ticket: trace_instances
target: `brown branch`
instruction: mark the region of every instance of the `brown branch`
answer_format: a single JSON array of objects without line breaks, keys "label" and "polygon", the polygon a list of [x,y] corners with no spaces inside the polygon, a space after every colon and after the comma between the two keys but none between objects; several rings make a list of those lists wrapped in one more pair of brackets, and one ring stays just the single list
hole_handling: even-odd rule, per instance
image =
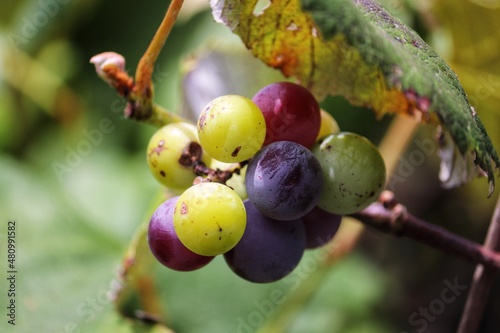
[{"label": "brown branch", "polygon": [[152,77],[156,61],[165,43],[176,20],[184,1],[185,0],[172,0],[162,21],[148,47],[144,54],[139,61],[135,76],[135,85],[133,93],[140,107],[136,109],[130,109],[134,112],[132,118],[142,119],[143,118],[149,118],[152,112],[152,100],[154,93]]},{"label": "brown branch", "polygon": [[[495,277],[498,272],[494,268],[479,264],[476,268],[473,278],[472,286],[471,286],[464,310],[457,333],[473,333],[478,331],[488,297],[490,291]],[[500,252],[500,198],[499,196],[496,206],[488,232],[485,243],[485,248]]]},{"label": "brown branch", "polygon": [[479,263],[489,267],[492,271],[497,272],[500,270],[500,253],[494,251],[486,247],[452,233],[445,229],[422,220],[408,213],[405,207],[394,200],[394,193],[385,190],[380,197],[379,201],[374,203],[361,212],[351,215],[366,225],[373,227],[386,233],[390,233],[400,237],[406,237],[464,259],[473,263]]}]

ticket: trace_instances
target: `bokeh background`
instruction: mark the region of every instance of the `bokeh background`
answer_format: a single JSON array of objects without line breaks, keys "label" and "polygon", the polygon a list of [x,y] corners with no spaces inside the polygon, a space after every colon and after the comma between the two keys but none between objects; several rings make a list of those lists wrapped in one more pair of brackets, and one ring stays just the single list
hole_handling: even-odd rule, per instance
[{"label": "bokeh background", "polygon": [[[99,52],[114,51],[124,55],[131,74],[168,6],[168,1],[20,0],[0,0],[0,271],[0,331],[64,333],[87,332],[162,332],[213,333],[254,332],[320,333],[455,332],[474,270],[474,265],[406,239],[400,239],[367,229],[349,254],[335,255],[361,226],[356,221],[344,221],[341,232],[328,249],[308,252],[295,272],[280,282],[262,285],[251,284],[236,277],[219,257],[199,272],[175,273],[154,263],[139,241],[135,264],[143,268],[124,277],[123,263],[127,253],[161,196],[162,190],[150,174],[145,159],[145,147],[155,128],[122,118],[124,102],[96,74],[88,59]],[[207,1],[188,0],[155,68],[156,103],[186,115],[195,114],[211,96],[232,92],[251,96],[263,85],[283,78],[250,57],[237,38],[212,20]],[[382,2],[392,13],[417,30],[456,71],[497,149],[500,145],[500,1],[464,0],[387,1]],[[486,179],[479,179],[459,189],[443,190],[438,181],[439,160],[434,151],[417,164],[411,154],[422,149],[416,142],[435,137],[433,126],[421,126],[395,172],[404,179],[392,189],[413,214],[482,244],[499,191],[488,200]],[[329,97],[321,106],[334,115],[343,130],[360,133],[379,143],[392,117],[377,120],[369,110],[351,107],[342,97]],[[17,326],[6,324],[6,236],[8,220],[17,220]],[[498,332],[500,321],[500,282],[498,278],[488,300],[480,332]],[[453,301],[442,301],[442,292],[452,284],[459,285]],[[116,306],[109,297],[124,289]],[[338,258],[325,265],[319,258]],[[158,318],[166,326],[155,324]]]}]

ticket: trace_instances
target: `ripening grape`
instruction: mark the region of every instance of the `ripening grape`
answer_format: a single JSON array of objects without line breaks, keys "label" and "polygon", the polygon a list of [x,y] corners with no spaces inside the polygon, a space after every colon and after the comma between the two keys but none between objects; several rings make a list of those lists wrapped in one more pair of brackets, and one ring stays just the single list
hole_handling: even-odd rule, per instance
[{"label": "ripening grape", "polygon": [[173,224],[174,209],[179,197],[174,197],[161,204],[155,211],[151,218],[148,229],[148,243],[152,253],[160,263],[171,269],[181,271],[190,271],[198,269],[208,264],[215,257],[203,256],[199,255],[187,249],[179,240],[175,232]]},{"label": "ripening grape", "polygon": [[385,185],[386,177],[386,170],[384,162],[378,150],[368,139],[353,133],[342,132],[342,133],[330,135],[322,141],[314,146],[312,150],[322,167],[324,184],[321,196],[318,203],[319,207],[328,212],[343,215],[355,213],[365,208],[377,199]]},{"label": "ripening grape", "polygon": [[215,256],[226,252],[235,246],[241,238],[246,226],[246,217],[245,208],[242,201],[236,193],[228,187],[219,183],[212,183],[208,182],[195,185],[186,190],[180,197],[175,207],[174,216],[174,227],[177,235],[182,243],[190,250],[200,255],[211,256]]},{"label": "ripening grape", "polygon": [[211,101],[200,114],[198,121],[198,133],[201,144],[211,157],[226,163],[241,162],[250,158],[262,147],[266,133],[266,126],[264,116],[258,107],[249,99],[245,97],[236,95],[225,95],[217,98]]},{"label": "ripening grape", "polygon": [[322,109],[320,110],[321,116],[321,123],[319,132],[316,141],[332,134],[336,134],[340,132],[340,130],[339,126],[336,121],[331,114]]},{"label": "ripening grape", "polygon": [[338,230],[342,219],[341,215],[329,213],[316,206],[314,209],[301,218],[305,227],[306,239],[306,249],[312,249],[320,247],[326,244],[334,237]]},{"label": "ripening grape", "polygon": [[[196,175],[193,172],[193,168],[189,166],[184,166],[178,163],[184,149],[192,142],[198,142],[196,127],[188,123],[172,123],[161,128],[151,137],[147,149],[147,157],[148,165],[152,174],[160,183],[169,188],[175,190],[183,190],[191,186]],[[206,153],[202,153],[201,159],[205,164],[209,165],[211,159]]]},{"label": "ripening grape", "polygon": [[262,149],[250,160],[246,174],[245,183],[249,199],[262,214],[277,220],[291,220],[299,218],[314,208],[321,194],[322,182],[322,174],[320,164],[310,151],[300,144],[288,141],[278,141],[270,144]]},{"label": "ripening grape", "polygon": [[289,82],[278,82],[266,86],[256,93],[252,99],[261,110],[264,115],[267,127],[264,145],[279,141],[290,141],[298,143],[308,148],[313,145],[319,132],[321,119],[319,104],[309,90],[299,85]]},{"label": "ripening grape", "polygon": [[247,213],[248,224],[244,234],[239,243],[231,250],[223,255],[229,267],[239,276],[251,282],[264,283],[276,281],[288,275],[297,265],[302,257],[305,247],[305,236],[304,227],[300,219],[286,222],[276,221],[263,215],[247,200],[245,206]]}]

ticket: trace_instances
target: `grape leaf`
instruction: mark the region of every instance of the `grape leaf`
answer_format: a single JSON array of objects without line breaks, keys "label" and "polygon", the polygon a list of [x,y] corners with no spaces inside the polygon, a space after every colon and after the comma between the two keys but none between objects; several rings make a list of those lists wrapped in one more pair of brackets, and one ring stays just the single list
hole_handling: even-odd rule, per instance
[{"label": "grape leaf", "polygon": [[377,3],[371,0],[272,0],[260,13],[256,10],[261,4],[256,0],[211,0],[212,13],[215,20],[228,26],[256,56],[270,66],[279,69],[288,77],[294,77],[303,85],[310,89],[320,101],[328,95],[342,95],[354,105],[369,107],[379,116],[389,113],[399,113],[412,115],[421,121],[440,124],[441,164],[440,177],[445,187],[454,187],[467,182],[478,175],[487,175],[489,183],[489,195],[493,192],[495,179],[493,169],[500,166],[500,160],[478,116],[469,103],[466,95],[456,75],[444,61],[415,32],[393,17]]}]

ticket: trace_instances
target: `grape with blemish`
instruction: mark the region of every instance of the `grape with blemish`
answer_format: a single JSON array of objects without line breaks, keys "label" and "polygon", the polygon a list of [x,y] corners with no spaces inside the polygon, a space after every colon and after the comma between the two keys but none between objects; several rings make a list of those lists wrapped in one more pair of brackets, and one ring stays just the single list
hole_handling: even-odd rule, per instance
[{"label": "grape with blemish", "polygon": [[[162,184],[172,190],[177,191],[181,191],[186,189],[192,185],[196,176],[191,165],[182,165],[179,161],[184,151],[189,147],[192,142],[198,143],[196,127],[192,124],[180,122],[167,125],[157,130],[151,138],[148,144],[147,151],[147,159],[149,168],[154,177]],[[209,166],[211,159],[207,154],[202,151],[200,160]]]},{"label": "grape with blemish", "polygon": [[306,148],[298,143],[287,141],[280,141],[269,144],[262,149],[250,160],[245,177],[245,183],[249,199],[256,208],[263,214],[276,220],[291,220],[299,218],[314,208],[320,196],[322,187],[322,173],[320,164],[311,152]]},{"label": "grape with blemish", "polygon": [[173,224],[174,209],[179,197],[174,197],[164,202],[156,209],[151,218],[149,223],[147,237],[149,246],[151,251],[158,261],[168,268],[179,271],[192,271],[203,267],[212,261],[213,257],[209,256],[203,256],[196,254],[185,247],[180,241],[175,232]]},{"label": "grape with blemish", "polygon": [[200,142],[210,156],[222,162],[231,163],[244,161],[250,158],[262,147],[266,133],[266,126],[264,117],[260,109],[249,99],[245,97],[237,95],[225,95],[212,100],[203,110],[200,114],[197,125]]},{"label": "grape with blemish", "polygon": [[182,243],[190,250],[200,255],[211,256],[215,256],[226,252],[236,245],[241,238],[246,226],[246,217],[245,208],[241,199],[234,191],[227,186],[219,183],[205,182],[193,186],[186,190],[179,198],[176,204],[174,212],[174,227],[177,235]]},{"label": "grape with blemish", "polygon": [[365,208],[377,199],[385,185],[386,177],[386,170],[384,161],[378,149],[366,138],[353,133],[343,132],[331,135],[315,145],[312,150],[321,166],[323,174],[323,189],[318,204],[320,208],[328,212],[343,215],[355,213]]}]

